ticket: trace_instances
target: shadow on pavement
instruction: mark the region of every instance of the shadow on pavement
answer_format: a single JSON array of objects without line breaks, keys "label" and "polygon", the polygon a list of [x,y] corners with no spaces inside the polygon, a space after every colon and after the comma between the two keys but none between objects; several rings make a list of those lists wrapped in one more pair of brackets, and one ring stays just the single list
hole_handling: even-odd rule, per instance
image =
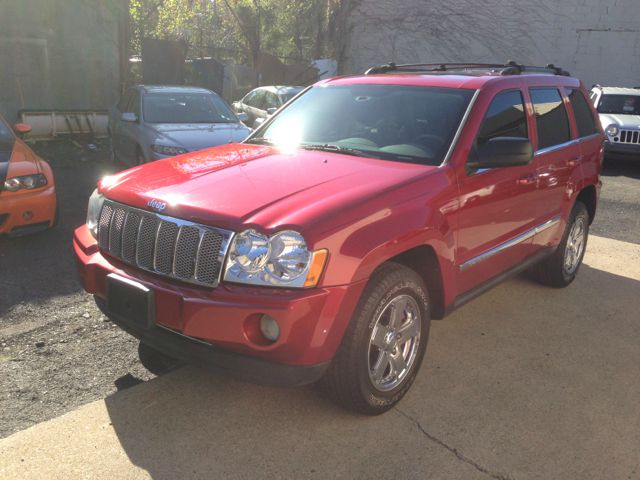
[{"label": "shadow on pavement", "polygon": [[282,390],[240,383],[188,367],[106,398],[106,405],[117,438],[132,463],[146,470],[155,479],[194,478],[298,478],[302,477],[381,478],[485,478],[480,469],[507,478],[561,478],[627,478],[640,445],[640,383],[638,379],[640,324],[637,320],[638,281],[583,265],[579,278],[566,290],[547,289],[520,278],[501,286],[455,313],[450,319],[433,324],[432,342],[417,382],[397,410],[375,418],[352,415],[319,398],[312,388]]}]

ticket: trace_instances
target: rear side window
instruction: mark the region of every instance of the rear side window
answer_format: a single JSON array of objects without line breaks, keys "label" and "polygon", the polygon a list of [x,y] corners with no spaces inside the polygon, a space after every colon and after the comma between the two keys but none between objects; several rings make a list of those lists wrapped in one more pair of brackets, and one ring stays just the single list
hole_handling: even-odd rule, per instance
[{"label": "rear side window", "polygon": [[535,113],[538,136],[538,149],[543,149],[565,143],[571,139],[570,128],[567,113],[558,89],[554,88],[542,88],[530,90],[531,97]]},{"label": "rear side window", "polygon": [[489,108],[481,126],[477,141],[477,146],[482,146],[491,139],[497,137],[511,137],[528,138],[526,115],[524,109],[524,104],[522,95],[520,91],[515,90],[500,93],[494,98]]},{"label": "rear side window", "polygon": [[566,91],[573,109],[580,138],[581,137],[585,137],[598,132],[597,127],[587,101],[581,91],[577,89],[567,89]]}]

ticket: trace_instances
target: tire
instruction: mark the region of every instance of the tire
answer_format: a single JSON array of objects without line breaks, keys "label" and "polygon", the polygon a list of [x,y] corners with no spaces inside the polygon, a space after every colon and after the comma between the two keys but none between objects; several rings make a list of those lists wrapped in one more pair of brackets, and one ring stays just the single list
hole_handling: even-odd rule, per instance
[{"label": "tire", "polygon": [[585,254],[589,231],[589,215],[586,206],[578,200],[572,210],[561,241],[553,255],[534,266],[531,272],[534,279],[545,285],[557,288],[567,287],[575,278]]},{"label": "tire", "polygon": [[[400,264],[389,262],[384,264],[374,273],[365,289],[340,346],[325,375],[318,383],[320,390],[333,401],[349,410],[366,415],[380,415],[398,403],[410,388],[419,369],[426,350],[430,324],[430,303],[427,289],[421,277],[414,271]],[[392,313],[403,311],[402,317]]]},{"label": "tire", "polygon": [[159,376],[182,366],[181,362],[169,356],[142,342],[140,342],[138,348],[138,354],[141,364],[150,372]]}]

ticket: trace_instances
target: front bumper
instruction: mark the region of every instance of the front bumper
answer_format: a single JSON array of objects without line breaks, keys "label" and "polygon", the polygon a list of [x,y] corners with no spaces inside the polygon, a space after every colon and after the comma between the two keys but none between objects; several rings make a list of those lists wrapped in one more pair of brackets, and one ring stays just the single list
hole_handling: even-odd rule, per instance
[{"label": "front bumper", "polygon": [[[253,382],[277,385],[299,385],[317,380],[322,374],[335,353],[364,287],[364,281],[352,285],[299,290],[244,286],[222,283],[215,289],[202,288],[166,279],[160,276],[142,271],[102,255],[85,225],[76,230],[74,237],[74,248],[80,276],[85,290],[95,296],[98,306],[126,331],[173,357],[226,372]],[[106,308],[106,278],[111,272],[141,283],[154,292],[155,324],[152,328],[141,328],[113,316]],[[263,313],[277,319],[280,329],[280,336],[275,343],[259,342],[254,335],[259,318]]]},{"label": "front bumper", "polygon": [[640,156],[640,144],[630,144],[611,142],[607,141],[605,144],[605,154],[614,155]]},{"label": "front bumper", "polygon": [[[56,203],[55,186],[51,185],[46,188],[35,191],[24,191],[17,194],[10,194],[7,192],[0,193],[0,234],[20,235],[24,234],[31,233],[51,227],[55,221]],[[26,220],[25,216],[31,216]]]}]

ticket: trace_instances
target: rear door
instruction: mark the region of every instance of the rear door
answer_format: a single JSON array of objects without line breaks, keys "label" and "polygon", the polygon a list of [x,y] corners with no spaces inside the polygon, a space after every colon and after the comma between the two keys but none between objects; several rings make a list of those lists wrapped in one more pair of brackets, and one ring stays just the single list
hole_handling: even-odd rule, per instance
[{"label": "rear door", "polygon": [[535,161],[538,190],[535,201],[539,214],[539,230],[534,243],[537,247],[553,245],[561,232],[563,210],[566,205],[568,192],[572,185],[571,177],[575,174],[579,174],[581,155],[579,143],[572,133],[567,107],[568,101],[559,87],[530,87],[529,93],[535,117],[536,143]]},{"label": "rear door", "polygon": [[[535,166],[531,164],[526,166],[472,170],[468,169],[459,176],[460,200],[457,259],[459,270],[459,293],[465,292],[523,261],[532,252],[532,238],[531,229],[535,227],[536,217],[534,200],[536,193]],[[499,92],[491,101],[476,138],[474,148],[481,146],[492,138],[499,137],[529,138],[530,134],[522,91],[518,88]]]}]

